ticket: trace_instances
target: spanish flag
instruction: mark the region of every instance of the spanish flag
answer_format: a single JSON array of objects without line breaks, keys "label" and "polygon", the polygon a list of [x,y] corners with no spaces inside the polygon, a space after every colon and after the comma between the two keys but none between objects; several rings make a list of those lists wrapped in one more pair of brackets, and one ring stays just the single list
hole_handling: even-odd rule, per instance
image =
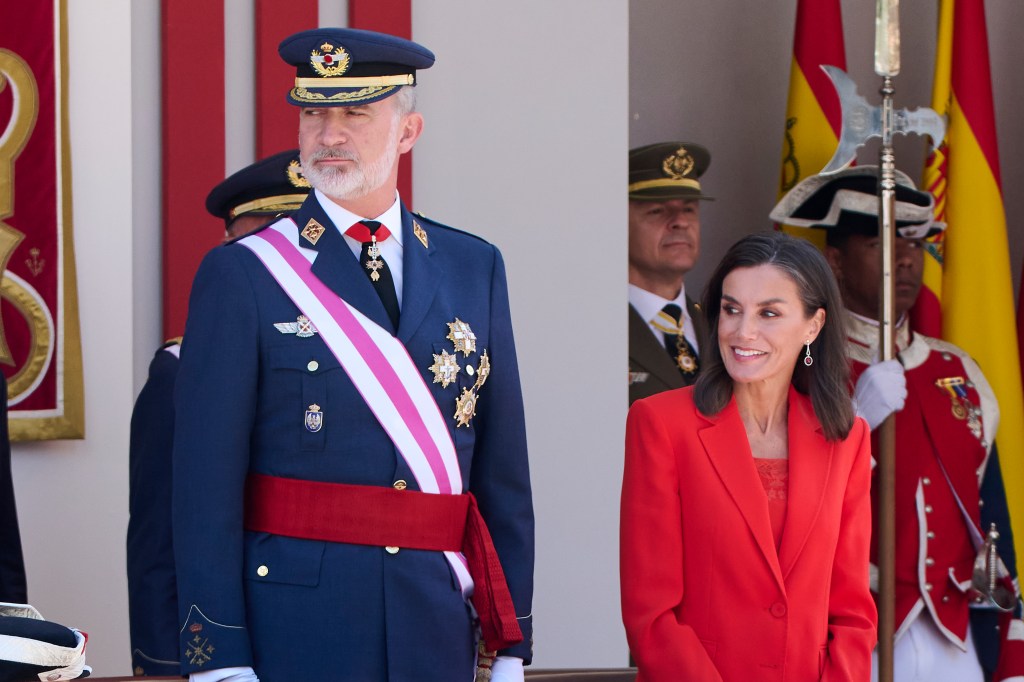
[{"label": "spanish flag", "polygon": [[948,117],[947,137],[930,159],[924,182],[936,198],[936,214],[948,224],[941,249],[934,248],[926,262],[925,285],[941,306],[941,337],[963,348],[978,362],[997,395],[1001,416],[997,439],[1003,476],[1019,555],[1024,546],[1024,407],[1011,269],[1001,183],[983,0],[941,0],[933,104],[934,110]]},{"label": "spanish flag", "polygon": [[[801,180],[817,173],[828,163],[837,148],[841,127],[841,110],[838,97],[832,82],[819,66],[830,65],[846,70],[840,0],[798,0],[781,167],[780,198]],[[821,248],[824,244],[823,231],[783,227],[785,231],[814,242]]]}]

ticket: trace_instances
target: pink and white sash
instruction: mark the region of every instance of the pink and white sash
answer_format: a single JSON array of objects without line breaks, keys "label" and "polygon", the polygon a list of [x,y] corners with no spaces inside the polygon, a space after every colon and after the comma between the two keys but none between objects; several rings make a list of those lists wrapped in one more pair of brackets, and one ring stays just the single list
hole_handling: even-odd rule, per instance
[{"label": "pink and white sash", "polygon": [[[411,469],[421,491],[438,494],[462,494],[462,477],[452,438],[427,384],[401,342],[334,293],[310,271],[317,252],[298,246],[298,227],[291,218],[284,218],[265,229],[241,239],[238,243],[254,252],[276,281],[304,315],[309,318]],[[458,552],[445,552],[467,598],[472,594],[473,584],[464,557]]]}]

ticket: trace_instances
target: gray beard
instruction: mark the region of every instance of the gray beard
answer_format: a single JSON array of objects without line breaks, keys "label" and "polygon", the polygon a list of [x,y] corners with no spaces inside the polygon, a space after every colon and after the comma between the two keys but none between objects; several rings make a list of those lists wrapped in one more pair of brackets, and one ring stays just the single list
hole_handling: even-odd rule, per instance
[{"label": "gray beard", "polygon": [[[354,153],[342,150],[333,150],[329,148],[322,148],[310,154],[308,158],[301,159],[303,174],[312,186],[332,198],[344,200],[351,200],[364,197],[382,186],[388,178],[398,155],[397,145],[399,132],[399,127],[396,120],[391,129],[385,153],[371,163],[363,164]],[[353,167],[346,170],[330,167],[323,168],[316,165],[316,161],[328,158],[341,158],[353,161]]]}]

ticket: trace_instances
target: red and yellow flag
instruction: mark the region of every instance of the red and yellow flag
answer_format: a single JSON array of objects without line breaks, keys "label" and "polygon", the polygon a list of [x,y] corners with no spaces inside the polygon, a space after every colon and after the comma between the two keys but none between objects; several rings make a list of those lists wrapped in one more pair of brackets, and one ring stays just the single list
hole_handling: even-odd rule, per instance
[{"label": "red and yellow flag", "polygon": [[[831,81],[820,66],[831,65],[845,70],[846,66],[840,0],[798,0],[782,159],[779,198],[794,187],[800,180],[817,173],[828,163],[837,148],[841,127],[841,110],[838,96]],[[782,228],[793,235],[809,239],[822,248],[824,242],[822,231],[795,228]]]},{"label": "red and yellow flag", "polygon": [[936,214],[948,224],[944,240],[926,261],[925,284],[941,307],[941,337],[957,345],[977,360],[998,398],[1001,416],[997,439],[1013,529],[1017,530],[1019,548],[1024,534],[1024,405],[1005,214],[1003,205],[987,37],[983,0],[941,0],[933,104],[934,109],[948,118],[947,136],[937,153],[930,158],[924,184],[936,195]]}]

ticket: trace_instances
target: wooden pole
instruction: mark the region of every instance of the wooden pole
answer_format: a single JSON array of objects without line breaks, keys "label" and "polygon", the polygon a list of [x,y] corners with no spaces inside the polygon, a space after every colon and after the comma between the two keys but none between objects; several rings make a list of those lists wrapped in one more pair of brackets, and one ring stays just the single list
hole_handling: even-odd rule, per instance
[{"label": "wooden pole", "polygon": [[[899,47],[898,0],[876,0],[875,72],[882,77],[882,142],[880,155],[879,204],[881,275],[879,310],[879,349],[881,362],[895,358],[894,307],[895,200],[895,161],[892,140],[895,128],[893,98],[894,92],[893,79],[900,71]],[[879,427],[878,477],[878,523],[879,613],[878,682],[893,682],[895,606],[895,419],[891,414]]]}]

